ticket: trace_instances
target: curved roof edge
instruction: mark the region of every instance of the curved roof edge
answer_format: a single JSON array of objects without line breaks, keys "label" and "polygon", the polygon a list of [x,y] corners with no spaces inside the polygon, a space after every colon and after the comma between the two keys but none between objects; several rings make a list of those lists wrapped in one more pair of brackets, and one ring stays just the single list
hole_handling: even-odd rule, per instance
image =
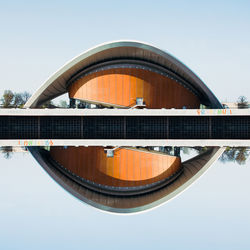
[{"label": "curved roof edge", "polygon": [[[149,195],[149,194],[130,199],[128,198],[120,198],[109,196],[105,196],[102,194],[94,192],[83,187],[68,178],[62,173],[58,170],[52,167],[48,161],[33,147],[29,148],[30,152],[47,173],[52,177],[52,179],[60,185],[73,196],[90,205],[102,211],[114,213],[118,213],[127,214],[143,212],[153,209],[162,205],[176,197],[183,192],[188,188],[205,173],[220,156],[226,148],[213,148],[207,156],[209,157],[203,161],[205,161],[204,165],[197,169],[197,166],[192,166],[195,159],[199,160],[200,156],[199,155],[183,163],[183,164],[187,164],[191,162],[190,167],[191,165],[192,169],[186,166],[187,172],[181,175],[178,180],[167,186],[166,187],[154,192]],[[125,204],[125,208],[118,207],[116,206],[121,202]],[[160,198],[158,197],[159,193],[164,193],[164,196]],[[140,199],[145,199],[145,197],[147,201],[145,205],[145,201],[141,203]],[[127,207],[128,203],[131,207]]]},{"label": "curved roof edge", "polygon": [[193,73],[190,69],[170,54],[160,49],[149,44],[137,41],[124,40],[122,41],[116,41],[104,43],[88,50],[77,56],[68,62],[63,66],[44,82],[44,83],[31,97],[24,106],[26,108],[33,108],[48,100],[50,100],[67,92],[67,83],[70,78],[81,70],[91,65],[107,60],[119,58],[129,58],[145,60],[160,65],[169,69],[189,82],[203,94],[205,98],[209,100],[212,108],[222,108],[221,104],[215,96],[201,80],[198,76]]}]

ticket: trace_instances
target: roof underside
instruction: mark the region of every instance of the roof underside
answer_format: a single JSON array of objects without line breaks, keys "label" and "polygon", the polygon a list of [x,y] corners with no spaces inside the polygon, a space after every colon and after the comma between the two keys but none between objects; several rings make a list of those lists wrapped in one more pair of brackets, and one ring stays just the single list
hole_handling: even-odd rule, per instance
[{"label": "roof underside", "polygon": [[101,210],[117,213],[132,213],[139,212],[154,208],[170,200],[182,192],[195,182],[199,177],[205,173],[208,169],[220,156],[223,152],[225,148],[213,148],[209,149],[204,153],[193,158],[183,163],[184,173],[179,177],[177,181],[151,193],[144,195],[133,197],[123,197],[107,195],[92,191],[73,181],[67,176],[55,168],[48,158],[43,156],[42,151],[37,148],[33,147],[28,149],[34,157],[51,177],[66,190],[74,196],[86,203]]},{"label": "roof underside", "polygon": [[67,92],[67,86],[70,79],[80,72],[91,66],[100,64],[107,61],[118,60],[138,60],[148,62],[164,68],[172,72],[187,82],[200,93],[203,103],[212,107],[213,108],[220,108],[221,104],[213,94],[199,78],[194,73],[178,60],[169,54],[153,46],[139,42],[129,41],[119,41],[117,42],[113,42],[100,45],[89,50],[76,57],[66,64],[49,78],[32,96],[25,105],[26,108],[32,108],[37,107],[48,100],[50,100]]}]

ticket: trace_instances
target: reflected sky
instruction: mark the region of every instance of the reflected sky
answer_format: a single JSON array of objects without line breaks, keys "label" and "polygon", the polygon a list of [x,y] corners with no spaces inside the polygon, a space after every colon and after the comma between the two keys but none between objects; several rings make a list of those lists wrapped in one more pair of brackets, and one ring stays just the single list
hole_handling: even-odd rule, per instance
[{"label": "reflected sky", "polygon": [[[29,90],[32,94],[46,78],[74,56],[97,44],[116,39],[134,39],[151,43],[173,54],[198,74],[221,101],[234,101],[244,93],[249,99],[250,33],[250,1],[156,1],[129,1],[124,2],[114,1],[27,1],[13,1],[2,1],[0,7],[1,45],[0,49],[1,81],[0,90],[1,94],[7,87],[15,91]],[[134,249],[250,249],[249,233],[250,229],[250,181],[250,159],[243,167],[231,162],[224,164],[218,161],[186,191],[169,202],[153,210],[134,215],[115,215],[100,211],[78,200],[61,188],[40,166],[30,154],[15,153],[10,161],[0,155],[0,249]]]},{"label": "reflected sky", "polygon": [[11,160],[5,160],[1,154],[0,196],[1,200],[0,212],[1,223],[0,232],[2,249],[56,249],[80,249],[84,248],[96,249],[101,247],[105,249],[125,249],[143,246],[144,249],[152,249],[153,245],[160,249],[166,249],[166,245],[174,249],[181,249],[189,247],[193,249],[219,249],[223,248],[232,249],[249,249],[250,245],[248,238],[250,229],[250,217],[249,213],[250,205],[249,191],[250,163],[249,158],[245,165],[240,166],[234,163],[224,164],[218,161],[199,179],[189,188],[180,195],[167,203],[155,209],[135,215],[116,215],[100,211],[78,200],[68,193],[50,178],[29,153],[15,153]]}]

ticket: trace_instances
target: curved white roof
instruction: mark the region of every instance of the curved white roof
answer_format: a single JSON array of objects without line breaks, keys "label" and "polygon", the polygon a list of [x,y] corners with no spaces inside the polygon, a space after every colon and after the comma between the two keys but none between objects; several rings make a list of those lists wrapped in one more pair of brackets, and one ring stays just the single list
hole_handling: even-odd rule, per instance
[{"label": "curved white roof", "polygon": [[212,108],[220,108],[221,104],[213,94],[207,87],[193,72],[177,59],[166,52],[148,44],[136,41],[114,41],[99,45],[84,52],[67,63],[50,77],[31,97],[25,105],[26,108],[36,107],[48,100],[50,100],[67,92],[67,83],[72,77],[80,71],[85,69],[92,65],[99,64],[97,63],[118,59],[128,59],[139,60],[149,62],[165,68],[171,71],[179,76],[189,83],[193,87],[199,91],[204,99],[210,104]]}]

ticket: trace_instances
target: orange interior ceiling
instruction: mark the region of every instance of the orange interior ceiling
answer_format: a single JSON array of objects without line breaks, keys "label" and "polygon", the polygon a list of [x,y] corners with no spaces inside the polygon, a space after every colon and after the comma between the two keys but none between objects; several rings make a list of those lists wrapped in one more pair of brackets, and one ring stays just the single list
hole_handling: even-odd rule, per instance
[{"label": "orange interior ceiling", "polygon": [[183,108],[183,106],[190,108],[199,108],[200,102],[197,96],[195,95],[189,90],[174,80],[160,74],[146,70],[134,68],[114,68],[116,69],[111,69],[93,73],[79,79],[69,87],[69,97],[92,102],[123,107],[130,107],[136,104],[136,98],[143,98],[147,108],[157,109],[158,108]]},{"label": "orange interior ceiling", "polygon": [[114,151],[114,157],[107,157],[103,147],[70,147],[66,148],[60,147],[51,147],[50,151],[51,155],[58,163],[66,168],[73,173],[83,178],[103,185],[127,187],[149,184],[168,178],[179,170],[181,166],[181,161],[179,157],[172,156],[156,152],[141,150],[134,148],[120,148]]}]

